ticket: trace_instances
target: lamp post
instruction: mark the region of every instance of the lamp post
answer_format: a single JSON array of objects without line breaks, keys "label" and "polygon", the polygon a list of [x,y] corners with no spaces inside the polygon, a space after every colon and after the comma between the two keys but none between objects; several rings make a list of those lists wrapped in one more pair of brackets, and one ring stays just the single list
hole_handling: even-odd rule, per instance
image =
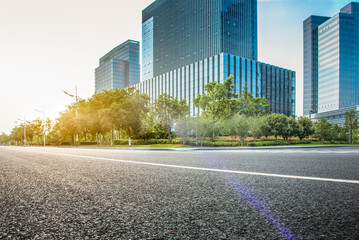
[{"label": "lamp post", "polygon": [[[78,102],[77,89],[77,84],[75,87],[75,95],[71,94],[66,91],[63,90],[64,93],[69,96],[75,98],[76,103]],[[76,140],[78,143],[78,132],[76,135]],[[76,111],[76,120],[77,118],[77,109]]]},{"label": "lamp post", "polygon": [[43,130],[44,138],[43,136],[44,143],[44,147],[46,147],[46,133],[45,126],[46,128],[45,123],[45,116],[44,105],[43,107],[43,111],[42,111],[35,109],[34,110],[43,114]]},{"label": "lamp post", "polygon": [[23,121],[24,124],[24,146],[26,146],[26,126],[25,115],[23,120],[22,119],[18,119],[19,121]]}]

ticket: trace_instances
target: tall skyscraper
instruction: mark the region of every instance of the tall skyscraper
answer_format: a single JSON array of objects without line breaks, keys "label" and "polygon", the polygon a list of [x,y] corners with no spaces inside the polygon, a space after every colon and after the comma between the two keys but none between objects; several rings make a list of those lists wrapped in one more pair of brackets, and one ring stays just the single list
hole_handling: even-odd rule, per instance
[{"label": "tall skyscraper", "polygon": [[[344,121],[337,121],[334,119],[344,119],[344,112],[340,109],[347,109],[359,105],[359,3],[352,2],[340,10],[338,14],[330,18],[318,25],[317,29],[318,33],[317,50],[317,64],[313,63],[313,68],[318,68],[318,72],[315,76],[318,80],[318,99],[315,103],[317,105],[315,118],[325,117],[333,122],[340,123]],[[304,91],[307,96],[310,88],[316,88],[314,80],[311,87],[304,85]],[[304,76],[308,75],[308,69],[304,67]],[[305,57],[305,66],[311,65],[307,63]],[[316,49],[315,43],[311,46]],[[304,32],[304,40],[306,37],[306,32]]]},{"label": "tall skyscraper", "polygon": [[295,72],[278,67],[263,63],[257,61],[257,0],[157,0],[142,11],[142,83],[135,85],[138,90],[151,96],[152,101],[162,94],[166,93],[179,99],[185,99],[190,106],[191,113],[196,114],[198,110],[194,107],[193,100],[198,94],[203,94],[205,84],[215,81],[222,82],[231,74],[235,75],[233,81],[236,93],[240,93],[245,86],[256,97],[265,97],[269,100],[273,112],[277,112],[295,116]]},{"label": "tall skyscraper", "polygon": [[253,60],[257,60],[257,0],[157,0],[143,10],[142,17],[142,24],[143,28],[142,37],[143,69],[142,82],[149,79],[178,68],[224,52],[241,57]]},{"label": "tall skyscraper", "polygon": [[324,22],[329,19],[329,17],[317,16],[312,16],[304,21],[303,26],[303,40],[304,45],[303,49],[304,57],[304,80],[303,78],[304,86],[304,98],[303,111],[304,115],[308,115],[310,111],[314,112],[314,113],[318,112],[318,26]]},{"label": "tall skyscraper", "polygon": [[101,91],[105,89],[123,88],[134,85],[140,82],[140,74],[139,51],[139,42],[137,41],[129,40],[114,48],[99,60],[99,67],[95,69],[95,91],[97,92]]}]

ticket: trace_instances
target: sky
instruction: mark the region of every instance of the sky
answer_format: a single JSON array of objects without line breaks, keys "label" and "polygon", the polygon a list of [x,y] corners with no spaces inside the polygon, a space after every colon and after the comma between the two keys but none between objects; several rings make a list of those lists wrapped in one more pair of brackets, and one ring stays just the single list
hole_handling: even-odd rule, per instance
[{"label": "sky", "polygon": [[[59,115],[74,99],[64,94],[63,91],[75,94],[76,85],[79,98],[90,98],[94,92],[94,70],[98,65],[98,60],[110,50],[128,39],[141,40],[141,11],[154,0],[137,0],[133,1],[113,0],[64,0],[60,1],[50,0],[0,0],[0,133],[9,134],[19,119],[33,120],[44,115],[36,110],[45,111],[45,116],[55,120]],[[311,15],[333,16],[343,7],[348,4],[350,0],[258,0],[258,60],[267,63],[296,71],[297,75],[297,88],[296,111],[297,116],[302,115],[303,56],[302,25],[303,21]]]}]

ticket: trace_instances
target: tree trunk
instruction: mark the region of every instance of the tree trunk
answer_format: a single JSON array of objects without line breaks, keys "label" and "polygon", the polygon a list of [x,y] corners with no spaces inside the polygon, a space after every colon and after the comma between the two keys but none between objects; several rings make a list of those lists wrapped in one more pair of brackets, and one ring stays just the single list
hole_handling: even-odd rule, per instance
[{"label": "tree trunk", "polygon": [[171,127],[169,127],[169,142],[171,145],[172,141],[172,136],[171,131]]}]

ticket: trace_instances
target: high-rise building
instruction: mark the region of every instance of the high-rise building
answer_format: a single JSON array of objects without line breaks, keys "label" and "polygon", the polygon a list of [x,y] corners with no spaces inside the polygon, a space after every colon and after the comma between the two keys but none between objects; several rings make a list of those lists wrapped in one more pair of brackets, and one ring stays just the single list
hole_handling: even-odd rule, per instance
[{"label": "high-rise building", "polygon": [[110,51],[99,60],[99,66],[95,70],[95,91],[99,92],[105,89],[123,88],[134,85],[140,82],[140,74],[139,51],[139,41],[128,40]]},{"label": "high-rise building", "polygon": [[305,116],[311,112],[318,113],[318,26],[324,22],[329,19],[329,17],[317,16],[312,16],[304,21],[303,26],[303,41],[304,45],[303,49],[304,57],[304,76],[303,81],[304,85],[303,112]]},{"label": "high-rise building", "polygon": [[246,85],[248,89],[256,97],[266,97],[269,101],[273,112],[283,113],[289,116],[295,116],[295,72],[289,70],[263,63],[257,61],[257,0],[157,0],[143,10],[142,17],[142,81],[135,87],[141,91],[149,95],[153,101],[161,94],[166,93],[179,99],[186,99],[192,113],[195,114],[198,110],[194,107],[193,100],[198,94],[203,94],[205,84],[215,81],[223,82],[230,74],[234,75],[235,92],[240,93]]},{"label": "high-rise building", "polygon": [[279,113],[295,117],[295,80],[296,76],[295,72],[271,65],[225,53],[218,54],[165,73],[136,85],[135,86],[140,92],[148,94],[151,98],[152,102],[159,96],[165,93],[181,100],[185,98],[190,107],[191,114],[198,112],[193,103],[193,99],[199,94],[203,94],[205,85],[210,82],[216,81],[223,82],[230,74],[234,74],[233,83],[235,87],[234,90],[239,95],[245,86],[252,93],[254,97],[264,97],[269,101],[272,112]]},{"label": "high-rise building", "polygon": [[[324,117],[333,122],[340,123],[335,119],[344,119],[344,113],[340,110],[352,107],[356,109],[356,105],[359,105],[359,3],[353,2],[341,9],[339,13],[318,25],[317,30],[318,35],[317,40],[317,46],[311,46],[317,49],[317,65],[312,67],[318,69],[316,76],[317,80],[318,91],[317,108],[312,109],[318,114],[313,115],[316,119]],[[308,96],[310,87],[304,85],[304,91]],[[307,68],[304,68],[304,75],[309,74]],[[305,66],[310,64],[305,62]]]},{"label": "high-rise building", "polygon": [[142,17],[142,51],[143,55],[142,62],[143,66],[142,81],[144,81],[162,74],[173,70],[218,54],[224,52],[241,57],[253,60],[257,60],[257,0],[202,0],[198,1],[188,0],[157,0],[143,10]]}]

